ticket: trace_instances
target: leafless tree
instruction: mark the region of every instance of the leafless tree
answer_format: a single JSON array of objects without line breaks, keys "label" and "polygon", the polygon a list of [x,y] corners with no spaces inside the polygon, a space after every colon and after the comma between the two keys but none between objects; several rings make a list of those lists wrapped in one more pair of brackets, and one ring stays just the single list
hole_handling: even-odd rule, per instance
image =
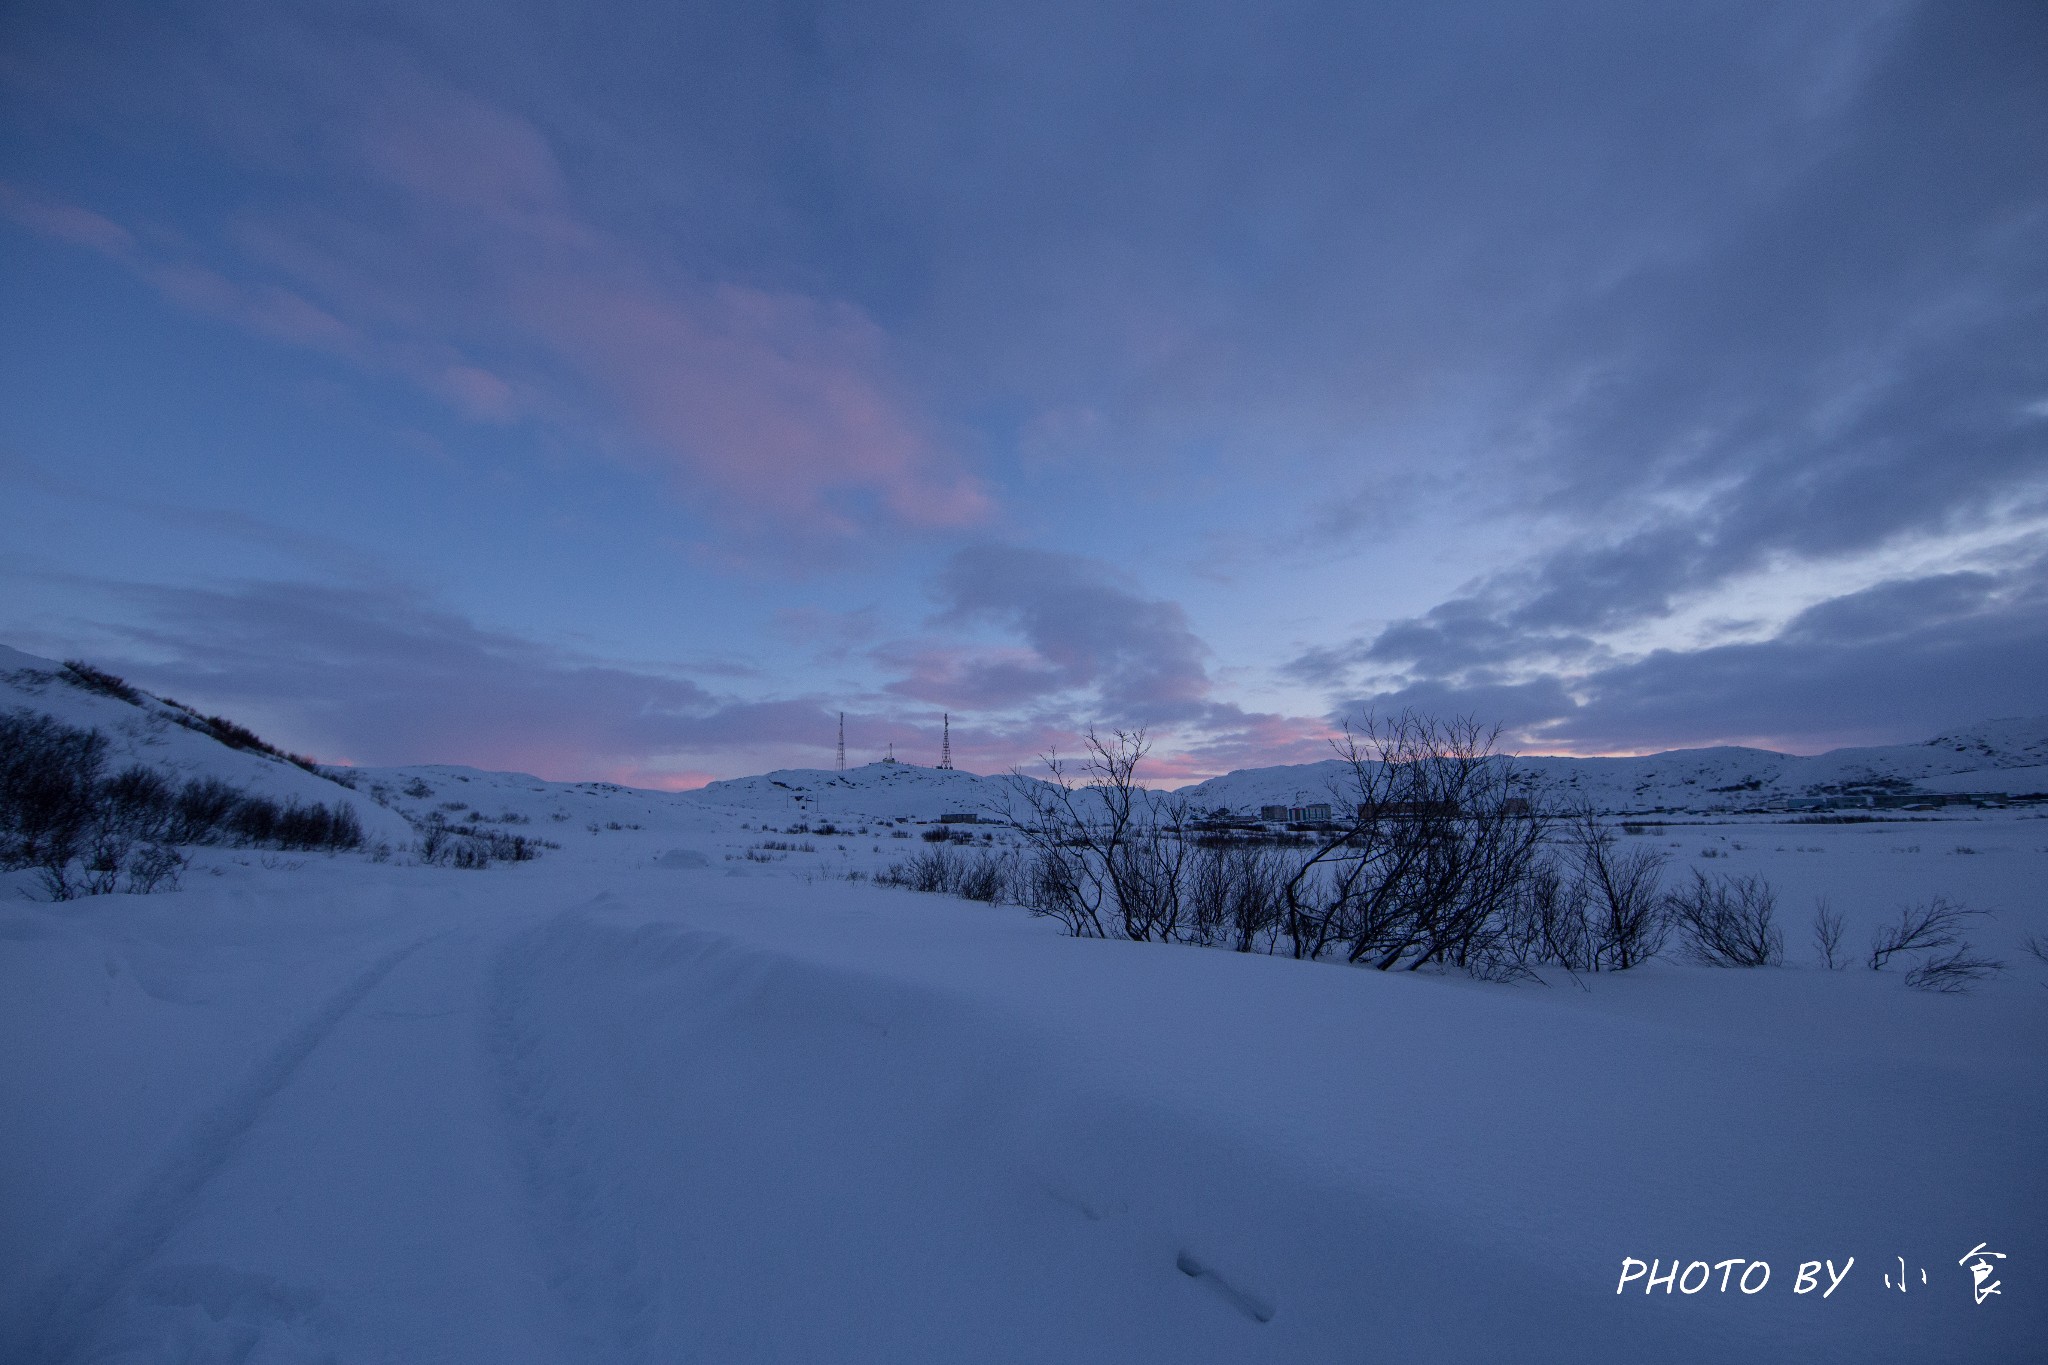
[{"label": "leafless tree", "polygon": [[1282,887],[1293,871],[1285,852],[1252,842],[1221,842],[1199,844],[1191,859],[1186,934],[1188,940],[1205,946],[1222,946],[1240,952],[1271,951],[1285,914]]},{"label": "leafless tree", "polygon": [[1137,771],[1150,747],[1145,730],[1112,730],[1106,739],[1091,728],[1085,739],[1086,752],[1077,770],[1052,752],[1043,758],[1050,780],[1036,781],[1014,773],[1011,820],[1021,830],[1033,856],[1024,878],[1027,907],[1060,920],[1077,937],[1123,937],[1140,941],[1175,941],[1188,917],[1185,902],[1192,816],[1183,801],[1149,792],[1138,782]]},{"label": "leafless tree", "polygon": [[1710,877],[1695,868],[1690,885],[1670,894],[1667,901],[1669,912],[1682,937],[1687,954],[1696,961],[1715,966],[1754,967],[1780,964],[1783,959],[1783,934],[1774,924],[1775,892],[1760,876],[1738,877],[1724,875]]},{"label": "leafless tree", "polygon": [[1295,957],[1313,959],[1340,950],[1348,961],[1386,970],[1440,963],[1464,967],[1489,950],[1533,865],[1545,824],[1540,810],[1525,792],[1511,758],[1495,753],[1498,734],[1466,718],[1446,722],[1407,711],[1388,719],[1368,717],[1334,743],[1347,775],[1332,793],[1347,815],[1315,845],[1284,884],[1285,933]]}]

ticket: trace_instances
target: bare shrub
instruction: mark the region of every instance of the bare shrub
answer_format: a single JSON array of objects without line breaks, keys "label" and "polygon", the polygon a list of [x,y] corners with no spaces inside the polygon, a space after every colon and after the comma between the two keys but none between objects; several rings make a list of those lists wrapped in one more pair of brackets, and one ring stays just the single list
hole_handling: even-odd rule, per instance
[{"label": "bare shrub", "polygon": [[2023,942],[2023,946],[2027,952],[2045,965],[2048,965],[2048,940],[2039,935],[2029,935]]},{"label": "bare shrub", "polygon": [[178,792],[174,805],[171,841],[180,844],[199,843],[213,838],[227,826],[230,816],[241,799],[241,793],[229,784],[212,777],[188,779]]},{"label": "bare shrub", "polygon": [[138,852],[127,864],[128,881],[125,889],[132,894],[146,894],[177,889],[181,875],[190,861],[174,849],[161,843],[151,843]]},{"label": "bare shrub", "polygon": [[1783,934],[1774,924],[1775,892],[1760,876],[1736,877],[1725,874],[1711,878],[1695,868],[1689,885],[1667,896],[1667,909],[1683,940],[1686,954],[1696,961],[1714,966],[1757,967],[1780,964],[1783,959]]},{"label": "bare shrub", "polygon": [[893,863],[873,877],[876,884],[935,894],[943,894],[995,904],[1012,898],[1016,872],[1013,859],[983,849],[967,855],[941,845]]},{"label": "bare shrub", "polygon": [[101,732],[69,726],[51,716],[20,710],[0,719],[0,867],[60,867],[77,855],[92,825],[108,746]]},{"label": "bare shrub", "polygon": [[1226,842],[1199,845],[1192,859],[1186,933],[1188,941],[1207,946],[1223,946],[1239,952],[1271,951],[1285,914],[1284,886],[1294,872],[1290,861],[1279,849],[1251,842]]},{"label": "bare shrub", "polygon": [[1599,951],[1590,913],[1590,900],[1584,882],[1570,876],[1552,859],[1541,860],[1533,866],[1505,920],[1504,932],[1494,941],[1484,975],[1491,979],[1504,980],[1531,974],[1532,965],[1554,964],[1573,974],[1597,970]]},{"label": "bare shrub", "polygon": [[1962,993],[2003,970],[2004,962],[1978,955],[1963,933],[1971,916],[1983,913],[1936,896],[1922,905],[1902,907],[1897,923],[1881,927],[1873,941],[1869,965],[1874,970],[1884,970],[1894,957],[1903,955],[1917,959],[1904,978],[1909,987],[1943,993]]},{"label": "bare shrub", "polygon": [[118,676],[80,660],[67,660],[62,664],[61,677],[79,687],[139,706],[143,700],[140,692]]},{"label": "bare shrub", "polygon": [[155,841],[165,840],[171,834],[174,821],[175,790],[169,780],[156,770],[134,764],[103,783],[100,798],[105,807],[104,818],[119,827],[132,838]]},{"label": "bare shrub", "polygon": [[2003,969],[2005,964],[2001,961],[1976,955],[1966,943],[1948,952],[1929,956],[1907,972],[1903,982],[1911,988],[1951,994],[1965,993]]},{"label": "bare shrub", "polygon": [[1826,897],[1817,899],[1812,928],[1813,939],[1824,966],[1829,970],[1839,970],[1847,964],[1841,948],[1843,921],[1841,913],[1832,910]]},{"label": "bare shrub", "polygon": [[875,877],[875,883],[930,894],[942,893],[945,889],[950,860],[943,849],[935,849],[915,854],[910,859],[894,861]]},{"label": "bare shrub", "polygon": [[949,889],[952,894],[965,899],[995,904],[1008,899],[1014,875],[1010,859],[988,851],[979,851],[970,856],[958,858],[958,870]]},{"label": "bare shrub", "polygon": [[1384,970],[1442,964],[1469,968],[1476,955],[1490,956],[1536,859],[1547,820],[1525,792],[1512,759],[1494,752],[1498,735],[1465,718],[1446,722],[1405,711],[1392,719],[1368,717],[1335,744],[1346,775],[1332,795],[1348,813],[1298,864],[1284,885],[1285,931],[1293,956],[1307,960],[1340,951],[1346,960]]},{"label": "bare shrub", "polygon": [[1665,855],[1646,849],[1618,850],[1616,834],[1589,805],[1581,805],[1570,814],[1564,839],[1579,883],[1587,900],[1591,970],[1626,970],[1650,959],[1663,949],[1669,926],[1660,885]]},{"label": "bare shrub", "polygon": [[1970,916],[1979,913],[1938,896],[1923,904],[1902,906],[1897,923],[1880,927],[1873,939],[1869,965],[1872,970],[1884,970],[1894,956],[1901,954],[1934,953],[1953,949],[1963,943],[1962,932]]},{"label": "bare shrub", "polygon": [[1021,879],[1025,903],[1033,912],[1057,918],[1076,937],[1123,937],[1135,941],[1175,941],[1185,922],[1185,868],[1193,844],[1188,837],[1193,820],[1184,802],[1150,793],[1140,785],[1135,774],[1150,746],[1144,731],[1113,730],[1107,739],[1091,729],[1086,736],[1086,754],[1078,770],[1072,770],[1053,752],[1044,757],[1051,780],[1037,783],[1017,774],[1011,788],[1010,822],[1020,829],[1031,852],[1031,868]]},{"label": "bare shrub", "polygon": [[520,862],[532,860],[542,847],[558,847],[546,841],[469,825],[450,825],[439,812],[432,812],[415,826],[420,833],[414,848],[418,861],[424,864],[482,871],[495,861]]}]

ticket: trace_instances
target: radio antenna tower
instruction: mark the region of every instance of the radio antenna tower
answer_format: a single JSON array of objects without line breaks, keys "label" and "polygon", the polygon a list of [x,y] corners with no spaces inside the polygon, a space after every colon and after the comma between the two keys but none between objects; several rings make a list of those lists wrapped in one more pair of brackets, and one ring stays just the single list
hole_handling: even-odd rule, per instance
[{"label": "radio antenna tower", "polygon": [[938,768],[942,770],[953,770],[950,752],[950,718],[948,713],[942,713],[943,721],[942,753]]},{"label": "radio antenna tower", "polygon": [[843,711],[838,715],[837,769],[843,772],[845,768],[845,750],[844,715]]}]

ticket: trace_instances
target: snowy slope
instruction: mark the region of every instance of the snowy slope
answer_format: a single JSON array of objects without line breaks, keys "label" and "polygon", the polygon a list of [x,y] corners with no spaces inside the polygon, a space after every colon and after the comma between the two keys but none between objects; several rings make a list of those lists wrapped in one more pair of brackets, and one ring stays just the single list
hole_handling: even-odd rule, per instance
[{"label": "snowy slope", "polygon": [[137,688],[139,704],[82,687],[65,676],[59,663],[0,646],[0,712],[22,709],[49,714],[69,725],[98,730],[109,739],[108,774],[135,763],[155,768],[180,781],[196,777],[215,777],[251,794],[303,804],[346,804],[355,808],[369,844],[404,845],[413,835],[407,821],[367,796],[270,754],[230,747],[211,735],[178,722],[194,715]]},{"label": "snowy slope", "polygon": [[[2048,1216],[2037,1153],[2048,1143],[2048,993],[2019,973],[1962,1000],[1905,992],[1892,975],[1655,966],[1579,990],[1489,986],[1210,951],[1064,939],[1020,913],[870,888],[613,867],[565,857],[481,873],[337,861],[314,876],[253,868],[167,896],[0,908],[0,1087],[38,1100],[0,1130],[0,1187],[11,1229],[0,1249],[0,1358],[25,1361],[992,1362],[2022,1360],[2048,1329],[2035,1270],[2048,1261]],[[1615,1294],[1624,1256],[1771,1262],[1762,1293]],[[2007,1296],[1976,1307],[1955,1258],[1980,1241],[2008,1254]],[[1793,1292],[1800,1262],[1856,1257],[1852,1273],[1829,1299]],[[1902,1297],[1880,1279],[1897,1255],[1930,1278]]]}]

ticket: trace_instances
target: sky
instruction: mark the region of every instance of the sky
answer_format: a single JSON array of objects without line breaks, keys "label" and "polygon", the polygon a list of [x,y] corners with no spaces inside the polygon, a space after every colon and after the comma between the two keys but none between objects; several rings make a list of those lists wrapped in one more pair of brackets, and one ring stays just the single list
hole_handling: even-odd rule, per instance
[{"label": "sky", "polygon": [[1500,725],[1507,749],[1599,755],[1740,742],[1795,752],[1916,740],[1987,717],[2048,714],[2048,9],[2037,3],[1123,3],[292,3],[11,0],[0,29],[0,642],[100,665],[335,763],[453,763],[672,788],[783,766],[831,766],[842,711],[849,760],[937,761],[944,715],[958,766],[994,772],[1074,749],[1089,726],[1146,730],[1155,782],[1321,757],[1343,721],[1408,708]]}]

